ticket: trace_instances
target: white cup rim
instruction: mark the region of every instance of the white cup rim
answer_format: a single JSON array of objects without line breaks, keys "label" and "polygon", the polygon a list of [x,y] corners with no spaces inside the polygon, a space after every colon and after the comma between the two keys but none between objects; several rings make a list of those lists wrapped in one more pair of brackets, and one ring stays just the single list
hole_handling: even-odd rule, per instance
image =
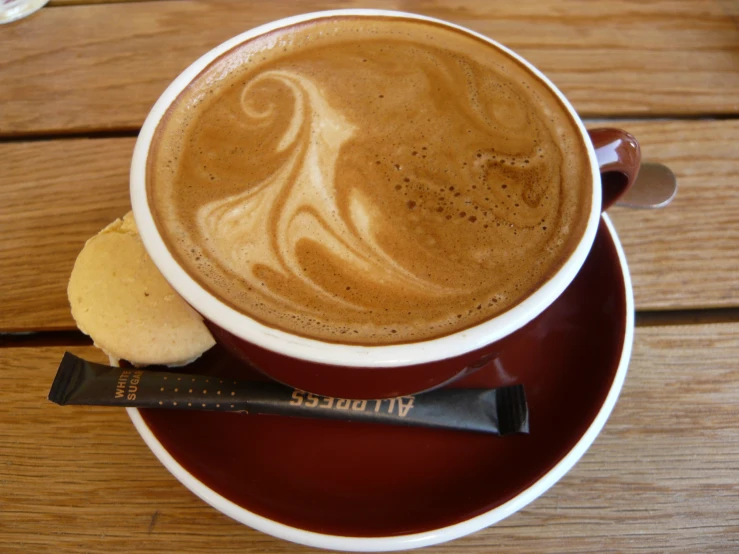
[{"label": "white cup rim", "polygon": [[[132,160],[130,178],[131,201],[139,232],[146,249],[159,270],[178,293],[205,318],[237,337],[268,350],[310,362],[351,367],[395,367],[433,362],[465,354],[483,347],[511,334],[536,317],[562,293],[575,277],[587,257],[596,235],[600,214],[601,199],[600,174],[595,152],[583,123],[567,99],[546,76],[516,53],[491,39],[466,28],[442,20],[400,11],[368,9],[344,9],[310,13],[286,18],[254,28],[219,45],[194,62],[175,79],[159,98],[149,113],[138,136]],[[590,213],[580,242],[555,274],[527,298],[502,314],[467,329],[438,338],[418,342],[378,346],[362,346],[325,342],[288,333],[263,324],[237,311],[210,294],[176,262],[159,233],[150,210],[146,190],[146,165],[150,144],[156,128],[169,106],[189,83],[216,58],[245,41],[273,30],[311,20],[338,16],[378,16],[407,18],[432,22],[460,30],[485,41],[514,58],[545,83],[569,113],[581,134],[588,154],[593,181]]]},{"label": "white cup rim", "polygon": [[618,365],[609,390],[603,403],[593,421],[575,445],[547,472],[534,483],[505,503],[479,515],[453,525],[419,533],[388,537],[357,537],[330,535],[304,530],[275,521],[250,511],[229,500],[212,490],[181,466],[162,445],[146,423],[138,410],[134,408],[126,409],[135,427],[147,445],[163,465],[186,487],[204,501],[235,520],[252,528],[282,539],[312,547],[344,551],[365,552],[396,551],[429,546],[449,541],[473,533],[490,526],[517,512],[543,494],[563,477],[578,461],[592,444],[603,428],[617,401],[625,380],[632,349],[634,332],[634,305],[632,284],[624,252],[613,225],[607,215],[603,214],[603,219],[615,247],[624,282],[625,314],[624,340]]}]

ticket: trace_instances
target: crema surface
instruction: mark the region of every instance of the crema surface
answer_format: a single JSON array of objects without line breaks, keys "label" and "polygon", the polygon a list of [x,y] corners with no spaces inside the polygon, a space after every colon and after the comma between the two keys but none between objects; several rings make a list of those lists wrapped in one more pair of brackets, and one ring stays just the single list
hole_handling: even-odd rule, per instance
[{"label": "crema surface", "polygon": [[149,200],[156,223],[171,253],[193,278],[227,304],[262,323],[299,335],[333,342],[374,345],[419,341],[453,333],[489,319],[519,303],[553,275],[580,240],[586,226],[593,183],[587,152],[575,122],[553,93],[517,61],[483,41],[437,24],[394,18],[351,17],[325,19],[272,32],[229,51],[205,69],[177,99],[159,125],[149,153],[147,179]]}]

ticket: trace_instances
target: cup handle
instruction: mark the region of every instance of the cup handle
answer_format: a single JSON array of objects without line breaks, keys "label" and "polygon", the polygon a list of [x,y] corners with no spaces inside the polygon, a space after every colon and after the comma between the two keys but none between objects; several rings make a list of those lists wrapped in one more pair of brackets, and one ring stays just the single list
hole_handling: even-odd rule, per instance
[{"label": "cup handle", "polygon": [[640,167],[641,155],[639,144],[631,134],[622,130],[613,128],[601,128],[588,131],[595,150],[596,157],[600,168],[602,188],[602,212],[613,205],[632,185],[636,179]]}]

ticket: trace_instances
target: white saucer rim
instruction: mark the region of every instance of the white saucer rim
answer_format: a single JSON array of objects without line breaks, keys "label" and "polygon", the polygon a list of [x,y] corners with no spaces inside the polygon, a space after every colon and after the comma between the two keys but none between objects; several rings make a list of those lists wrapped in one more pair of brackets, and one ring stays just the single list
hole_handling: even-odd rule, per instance
[{"label": "white saucer rim", "polygon": [[609,391],[596,417],[580,439],[560,461],[544,475],[509,501],[482,514],[458,523],[438,529],[412,534],[389,537],[353,537],[322,534],[293,527],[261,516],[244,508],[220,495],[201,482],[180,465],[163,446],[149,428],[137,408],[127,408],[128,415],[146,444],[163,465],[188,489],[208,504],[235,520],[252,528],[282,539],[312,547],[344,551],[365,552],[397,551],[440,544],[481,530],[502,520],[523,508],[540,496],[560,480],[581,458],[602,430],[616,403],[625,381],[632,350],[634,331],[634,304],[632,284],[625,254],[616,231],[608,215],[603,213],[602,218],[614,244],[622,271],[625,292],[626,322],[621,358]]}]

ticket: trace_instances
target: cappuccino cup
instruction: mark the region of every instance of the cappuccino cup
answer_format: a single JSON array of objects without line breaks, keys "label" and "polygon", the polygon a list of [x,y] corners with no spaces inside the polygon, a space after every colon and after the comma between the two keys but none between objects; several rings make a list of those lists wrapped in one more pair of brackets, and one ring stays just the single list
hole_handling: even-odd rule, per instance
[{"label": "cappuccino cup", "polygon": [[349,9],[305,14],[270,23],[244,33],[211,50],[179,75],[153,106],[138,137],[131,166],[131,198],[136,222],[146,249],[168,282],[205,320],[216,340],[271,378],[311,393],[348,398],[381,398],[413,394],[440,386],[494,362],[512,335],[548,308],[574,279],[591,249],[602,213],[635,181],[640,161],[639,143],[628,133],[615,129],[587,130],[566,98],[541,72],[509,49],[471,30],[429,17],[393,11]]}]

